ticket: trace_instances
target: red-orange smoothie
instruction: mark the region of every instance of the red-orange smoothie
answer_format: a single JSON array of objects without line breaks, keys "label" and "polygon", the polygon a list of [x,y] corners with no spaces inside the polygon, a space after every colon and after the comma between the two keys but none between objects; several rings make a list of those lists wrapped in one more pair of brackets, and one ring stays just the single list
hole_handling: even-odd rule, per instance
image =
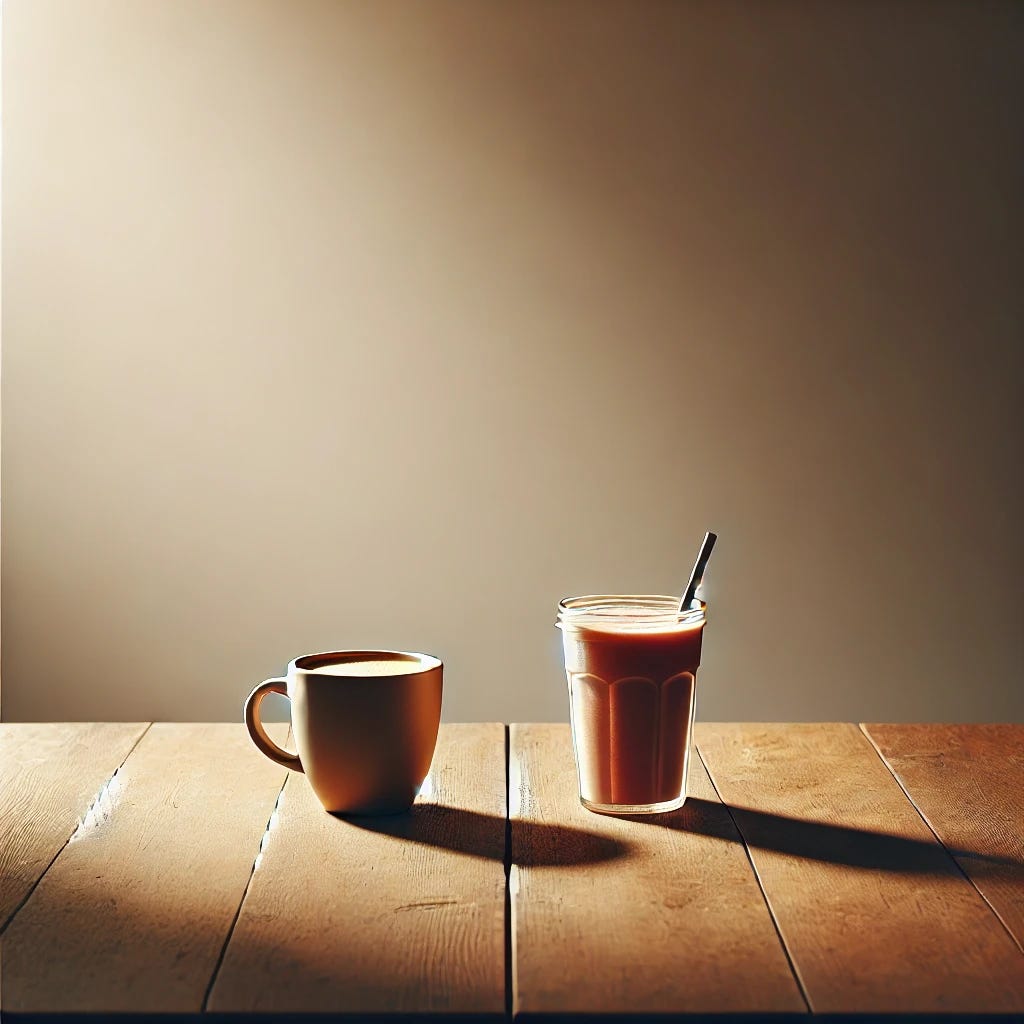
[{"label": "red-orange smoothie", "polygon": [[565,600],[560,606],[558,624],[562,631],[570,700],[570,716],[582,801],[592,809],[631,812],[670,810],[684,803],[695,699],[695,676],[699,666],[705,605],[679,614],[677,598],[654,596],[598,596]]}]

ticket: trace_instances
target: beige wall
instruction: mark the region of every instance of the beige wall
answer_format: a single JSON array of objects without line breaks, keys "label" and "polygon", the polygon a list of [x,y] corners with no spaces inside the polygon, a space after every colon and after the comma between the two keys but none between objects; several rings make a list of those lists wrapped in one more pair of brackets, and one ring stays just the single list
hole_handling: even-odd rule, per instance
[{"label": "beige wall", "polygon": [[365,644],[430,650],[446,658],[448,719],[544,720],[566,715],[553,608],[565,593],[680,589],[704,528],[717,529],[699,714],[708,719],[1020,719],[1024,714],[1022,413],[1022,5],[1015,3],[331,3],[242,0],[5,0],[3,43],[3,718],[235,719],[249,686],[301,651]]}]

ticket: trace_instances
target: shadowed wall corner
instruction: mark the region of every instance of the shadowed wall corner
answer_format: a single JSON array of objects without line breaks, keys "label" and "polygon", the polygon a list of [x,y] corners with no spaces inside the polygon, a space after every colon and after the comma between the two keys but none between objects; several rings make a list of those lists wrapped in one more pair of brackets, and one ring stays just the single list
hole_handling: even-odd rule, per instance
[{"label": "shadowed wall corner", "polygon": [[553,608],[566,593],[680,589],[702,531],[717,530],[698,715],[718,719],[1020,719],[1024,556],[1019,395],[1023,324],[1019,109],[1024,13],[1018,4],[522,4],[502,6],[121,0],[104,4],[6,0],[3,45],[3,718],[237,719],[247,689],[303,651],[359,645],[428,650],[445,658],[448,720],[542,720],[566,717]]}]

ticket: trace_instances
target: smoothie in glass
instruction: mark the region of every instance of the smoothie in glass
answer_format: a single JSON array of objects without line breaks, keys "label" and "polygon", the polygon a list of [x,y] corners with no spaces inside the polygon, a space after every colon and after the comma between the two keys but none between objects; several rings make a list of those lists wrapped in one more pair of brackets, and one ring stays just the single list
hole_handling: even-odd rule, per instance
[{"label": "smoothie in glass", "polygon": [[680,613],[678,597],[655,595],[597,595],[567,599],[560,603],[557,626],[562,630],[573,740],[582,803],[591,810],[607,813],[655,813],[675,809],[684,803],[695,701],[695,678],[699,664],[706,607],[702,601]]}]

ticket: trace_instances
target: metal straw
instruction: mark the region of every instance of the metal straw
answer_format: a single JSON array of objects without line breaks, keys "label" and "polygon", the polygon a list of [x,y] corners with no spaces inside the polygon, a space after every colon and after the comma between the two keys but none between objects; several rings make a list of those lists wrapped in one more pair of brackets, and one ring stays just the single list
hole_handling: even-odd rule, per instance
[{"label": "metal straw", "polygon": [[680,613],[687,611],[695,597],[696,590],[701,582],[714,545],[717,539],[717,535],[711,532],[707,532],[697,556],[687,585],[680,603]]}]

